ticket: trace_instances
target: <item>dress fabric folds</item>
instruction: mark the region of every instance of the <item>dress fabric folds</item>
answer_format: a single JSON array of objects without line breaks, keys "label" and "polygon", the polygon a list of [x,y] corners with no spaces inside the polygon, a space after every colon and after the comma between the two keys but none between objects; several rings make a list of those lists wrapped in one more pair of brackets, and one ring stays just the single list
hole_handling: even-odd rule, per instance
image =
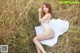
[{"label": "dress fabric folds", "polygon": [[[58,39],[59,36],[66,32],[69,28],[69,22],[65,20],[59,19],[51,19],[49,23],[48,22],[48,28],[50,25],[50,28],[54,31],[55,37],[51,39],[43,40],[39,42],[43,44],[46,45],[47,45],[51,47],[55,45],[57,43]],[[35,26],[36,35],[38,35],[38,34],[43,32],[43,27],[45,24],[43,25]],[[46,26],[47,26],[47,25],[46,25]]]}]

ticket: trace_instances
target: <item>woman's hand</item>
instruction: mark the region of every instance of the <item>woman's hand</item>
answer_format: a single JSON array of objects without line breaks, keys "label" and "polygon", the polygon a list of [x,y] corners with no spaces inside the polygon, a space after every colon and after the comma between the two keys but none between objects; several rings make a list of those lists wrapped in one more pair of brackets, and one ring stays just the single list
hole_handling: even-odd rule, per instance
[{"label": "woman's hand", "polygon": [[41,23],[45,23],[44,22],[42,19],[39,19],[40,24]]},{"label": "woman's hand", "polygon": [[40,8],[39,7],[38,12],[41,13],[42,9]]}]

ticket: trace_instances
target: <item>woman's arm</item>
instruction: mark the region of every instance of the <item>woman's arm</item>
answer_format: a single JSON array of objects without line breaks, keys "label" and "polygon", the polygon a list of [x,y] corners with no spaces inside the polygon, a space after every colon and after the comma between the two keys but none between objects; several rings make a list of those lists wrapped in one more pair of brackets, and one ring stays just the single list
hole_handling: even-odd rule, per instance
[{"label": "woman's arm", "polygon": [[42,23],[43,22],[41,16],[41,14],[42,8],[40,8],[38,9],[39,15],[39,22]]},{"label": "woman's arm", "polygon": [[45,16],[41,18],[41,16],[39,17],[39,21],[42,22],[46,21],[48,19],[52,17],[50,16],[52,15],[49,14],[45,15]]},{"label": "woman's arm", "polygon": [[41,12],[39,12],[39,21],[41,24]]},{"label": "woman's arm", "polygon": [[50,14],[46,14],[41,20],[43,21],[47,21],[46,20],[51,18],[51,15]]}]

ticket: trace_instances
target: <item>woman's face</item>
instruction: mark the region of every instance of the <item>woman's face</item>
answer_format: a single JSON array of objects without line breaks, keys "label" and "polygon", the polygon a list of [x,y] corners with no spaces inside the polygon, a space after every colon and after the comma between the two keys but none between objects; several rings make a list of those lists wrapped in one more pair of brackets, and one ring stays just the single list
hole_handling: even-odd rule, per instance
[{"label": "woman's face", "polygon": [[44,12],[47,13],[48,13],[49,10],[46,6],[45,4],[43,7]]}]

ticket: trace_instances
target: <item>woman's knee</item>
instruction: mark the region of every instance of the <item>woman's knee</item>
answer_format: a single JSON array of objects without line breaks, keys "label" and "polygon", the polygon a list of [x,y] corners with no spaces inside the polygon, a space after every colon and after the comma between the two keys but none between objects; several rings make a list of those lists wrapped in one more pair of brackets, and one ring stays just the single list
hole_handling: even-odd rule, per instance
[{"label": "woman's knee", "polygon": [[37,41],[37,37],[34,37],[33,39],[33,43],[36,39]]}]

